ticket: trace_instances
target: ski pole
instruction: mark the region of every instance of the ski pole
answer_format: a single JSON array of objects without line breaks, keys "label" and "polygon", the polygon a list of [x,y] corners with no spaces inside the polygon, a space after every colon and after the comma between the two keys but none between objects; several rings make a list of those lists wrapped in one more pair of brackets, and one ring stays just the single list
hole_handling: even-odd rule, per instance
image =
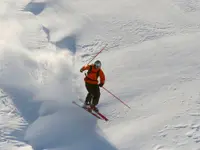
[{"label": "ski pole", "polygon": [[125,103],[121,100],[119,99],[121,98],[119,98],[113,94],[108,90],[106,88],[102,87],[102,88],[114,97],[126,106],[130,109],[132,108],[130,107]]},{"label": "ski pole", "polygon": [[91,62],[104,50],[108,44],[106,44],[94,57],[87,63],[90,64],[90,62]]}]

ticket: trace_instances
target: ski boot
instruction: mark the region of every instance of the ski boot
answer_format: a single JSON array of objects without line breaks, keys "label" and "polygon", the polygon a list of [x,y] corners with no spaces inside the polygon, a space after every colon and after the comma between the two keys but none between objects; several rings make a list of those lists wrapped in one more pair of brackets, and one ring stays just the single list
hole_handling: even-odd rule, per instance
[{"label": "ski boot", "polygon": [[82,107],[86,109],[89,109],[90,107],[90,103],[87,102],[86,101]]},{"label": "ski boot", "polygon": [[92,105],[90,107],[92,108],[90,109],[96,112],[99,112],[98,108],[96,106]]}]

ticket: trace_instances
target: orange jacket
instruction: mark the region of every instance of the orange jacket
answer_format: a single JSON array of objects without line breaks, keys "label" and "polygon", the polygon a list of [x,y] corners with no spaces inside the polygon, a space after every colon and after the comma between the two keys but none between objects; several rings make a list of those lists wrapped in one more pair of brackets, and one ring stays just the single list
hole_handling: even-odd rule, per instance
[{"label": "orange jacket", "polygon": [[98,84],[98,77],[100,77],[100,83],[103,84],[104,84],[105,80],[105,76],[103,71],[100,68],[98,69],[95,68],[94,65],[86,65],[81,68],[82,71],[87,70],[88,70],[88,74],[87,72],[85,79],[84,77],[84,81],[90,84]]}]

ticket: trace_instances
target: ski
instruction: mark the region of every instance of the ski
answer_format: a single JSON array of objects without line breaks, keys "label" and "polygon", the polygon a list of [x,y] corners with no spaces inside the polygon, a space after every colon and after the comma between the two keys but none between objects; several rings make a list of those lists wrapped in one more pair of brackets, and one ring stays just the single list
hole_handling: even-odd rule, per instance
[{"label": "ski", "polygon": [[78,106],[84,109],[90,113],[94,116],[98,118],[99,119],[103,120],[108,121],[108,118],[103,115],[102,113],[92,110],[89,111],[89,109],[83,107],[74,101],[71,103],[73,103]]},{"label": "ski", "polygon": [[94,111],[103,119],[103,120],[108,121],[108,118],[103,115],[102,113]]},{"label": "ski", "polygon": [[74,101],[72,101],[72,103],[81,108],[85,110],[94,116],[99,119],[100,119],[102,118],[98,116],[98,115],[91,111],[89,111],[89,109],[83,107]]},{"label": "ski", "polygon": [[[96,112],[103,120],[108,121],[108,118],[103,115],[102,113],[98,112]],[[80,102],[84,103],[84,100],[80,98],[78,98]]]}]

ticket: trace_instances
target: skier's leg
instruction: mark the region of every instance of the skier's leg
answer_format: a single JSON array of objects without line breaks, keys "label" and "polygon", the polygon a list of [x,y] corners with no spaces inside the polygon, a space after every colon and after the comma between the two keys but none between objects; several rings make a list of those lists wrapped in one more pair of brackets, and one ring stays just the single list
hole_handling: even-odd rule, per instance
[{"label": "skier's leg", "polygon": [[85,100],[85,104],[89,104],[87,105],[91,104],[92,95],[92,91],[91,93],[92,89],[91,84],[85,83],[86,88],[88,92],[88,93]]},{"label": "skier's leg", "polygon": [[93,98],[92,105],[95,106],[99,103],[100,95],[100,90],[98,85],[95,85],[93,88],[93,93],[92,93],[94,97]]},{"label": "skier's leg", "polygon": [[85,100],[85,104],[88,105],[92,102],[91,101],[92,95],[89,93],[88,93]]}]

